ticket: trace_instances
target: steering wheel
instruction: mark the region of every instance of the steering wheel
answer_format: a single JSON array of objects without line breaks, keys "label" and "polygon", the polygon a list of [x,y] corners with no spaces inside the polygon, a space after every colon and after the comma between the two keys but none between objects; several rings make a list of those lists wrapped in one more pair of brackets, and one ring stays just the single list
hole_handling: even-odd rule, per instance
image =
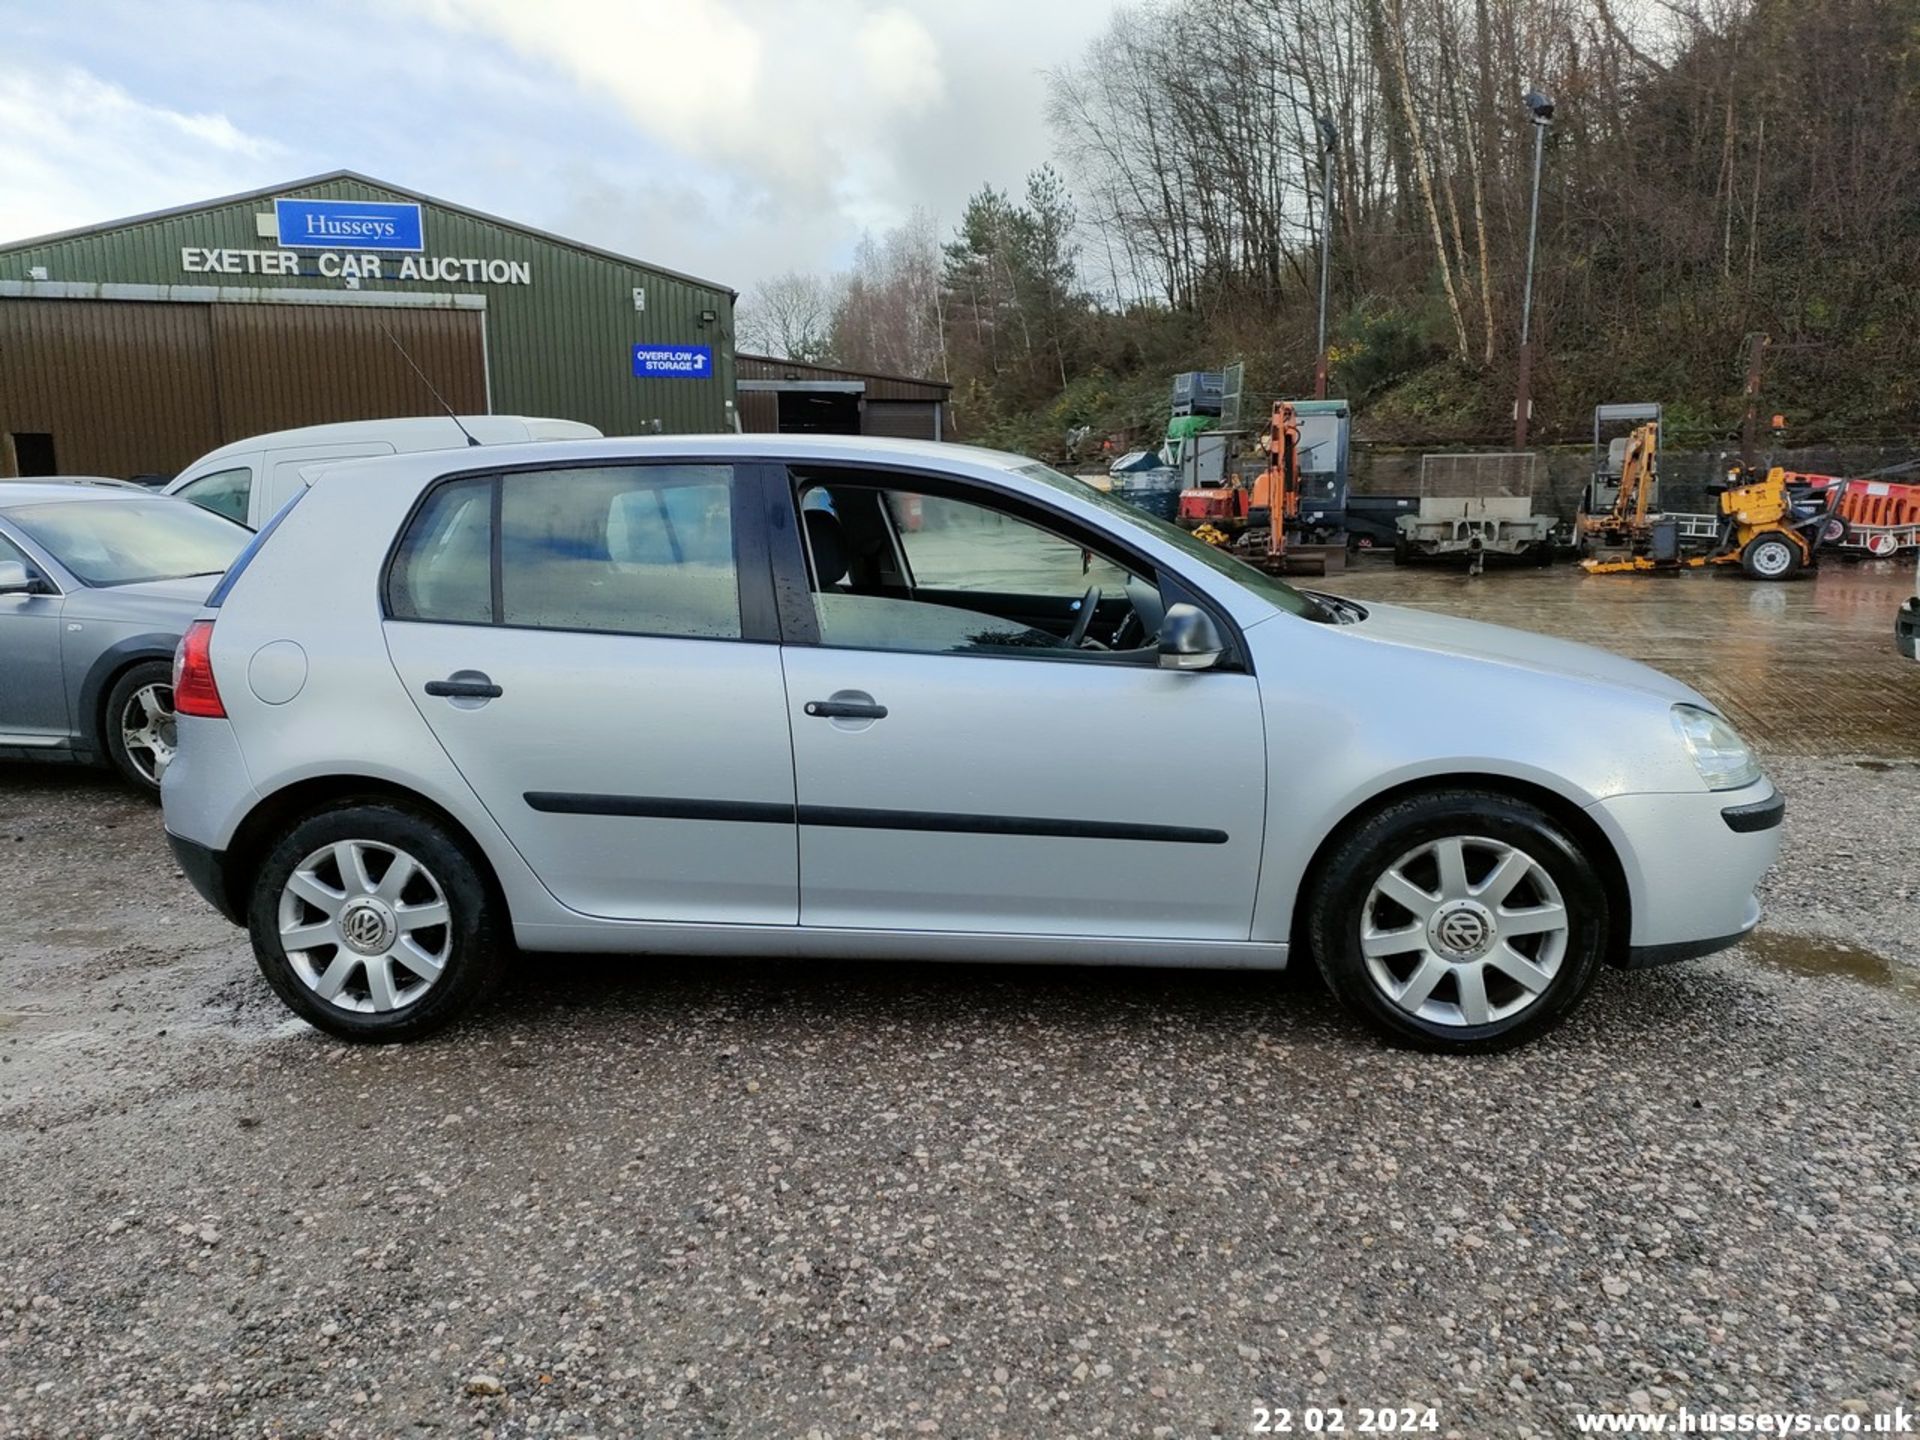
[{"label": "steering wheel", "polygon": [[1067,648],[1078,650],[1085,644],[1092,621],[1102,597],[1101,589],[1097,585],[1089,587],[1080,601],[1078,617],[1067,641]]}]

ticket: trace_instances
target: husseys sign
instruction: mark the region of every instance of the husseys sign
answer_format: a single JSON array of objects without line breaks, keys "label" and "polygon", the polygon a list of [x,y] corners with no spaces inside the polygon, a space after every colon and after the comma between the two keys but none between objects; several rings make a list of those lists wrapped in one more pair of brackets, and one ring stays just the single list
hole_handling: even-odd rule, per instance
[{"label": "husseys sign", "polygon": [[422,208],[419,204],[277,198],[272,217],[259,216],[261,233],[277,237],[278,249],[182,246],[181,270],[190,274],[309,276],[358,282],[363,279],[455,284],[531,285],[530,262],[487,257],[438,256],[426,255]]},{"label": "husseys sign", "polygon": [[359,202],[305,199],[277,199],[274,203],[280,244],[286,248],[307,249],[349,248],[395,252],[422,252],[424,248],[421,206],[409,203]]}]

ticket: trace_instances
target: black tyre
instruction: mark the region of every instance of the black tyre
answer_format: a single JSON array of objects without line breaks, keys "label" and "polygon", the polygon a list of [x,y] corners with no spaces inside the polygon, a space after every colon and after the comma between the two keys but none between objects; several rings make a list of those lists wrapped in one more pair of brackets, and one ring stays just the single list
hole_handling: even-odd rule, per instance
[{"label": "black tyre", "polygon": [[1396,566],[1405,566],[1411,563],[1411,550],[1408,542],[1402,538],[1396,538],[1393,543],[1392,554],[1392,563]]},{"label": "black tyre", "polygon": [[100,718],[109,759],[127,782],[151,799],[159,799],[160,777],[173,755],[176,735],[171,663],[160,659],[136,663],[121,674],[109,689]]},{"label": "black tyre", "polygon": [[1752,580],[1783,581],[1794,578],[1804,565],[1801,547],[1789,536],[1776,532],[1758,535],[1748,542],[1741,552],[1740,563],[1743,573]]},{"label": "black tyre", "polygon": [[276,845],[255,877],[247,918],[256,958],[269,984],[292,1009],[320,1029],[351,1042],[386,1043],[420,1038],[447,1025],[483,998],[499,982],[509,951],[506,917],[483,872],[483,863],[433,819],[385,802],[366,801],[323,812],[297,823]]},{"label": "black tyre", "polygon": [[1308,903],[1308,936],[1314,958],[1332,990],[1346,1006],[1394,1041],[1436,1051],[1481,1053],[1507,1049],[1538,1036],[1559,1022],[1591,987],[1606,950],[1610,918],[1606,891],[1593,862],[1559,824],[1533,805],[1493,792],[1451,789],[1404,799],[1367,818],[1337,844]]}]

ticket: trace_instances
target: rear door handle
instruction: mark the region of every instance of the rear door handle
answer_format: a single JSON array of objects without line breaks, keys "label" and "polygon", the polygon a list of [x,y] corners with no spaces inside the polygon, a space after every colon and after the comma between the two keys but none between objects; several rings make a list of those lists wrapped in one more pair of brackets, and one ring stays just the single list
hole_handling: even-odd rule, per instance
[{"label": "rear door handle", "polygon": [[487,699],[498,698],[504,694],[502,687],[492,682],[488,676],[474,672],[459,672],[455,677],[427,682],[424,687],[425,693],[434,697]]},{"label": "rear door handle", "polygon": [[805,715],[818,718],[875,720],[888,717],[888,708],[877,703],[828,700],[808,702],[803,707]]}]

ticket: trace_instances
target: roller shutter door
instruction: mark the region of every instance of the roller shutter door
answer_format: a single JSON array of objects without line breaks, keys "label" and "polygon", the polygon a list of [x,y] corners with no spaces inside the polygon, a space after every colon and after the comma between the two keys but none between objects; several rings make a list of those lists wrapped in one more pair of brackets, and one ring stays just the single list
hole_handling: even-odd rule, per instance
[{"label": "roller shutter door", "polygon": [[933,440],[941,438],[936,429],[936,404],[928,401],[885,401],[868,398],[864,408],[863,434],[894,438]]}]

